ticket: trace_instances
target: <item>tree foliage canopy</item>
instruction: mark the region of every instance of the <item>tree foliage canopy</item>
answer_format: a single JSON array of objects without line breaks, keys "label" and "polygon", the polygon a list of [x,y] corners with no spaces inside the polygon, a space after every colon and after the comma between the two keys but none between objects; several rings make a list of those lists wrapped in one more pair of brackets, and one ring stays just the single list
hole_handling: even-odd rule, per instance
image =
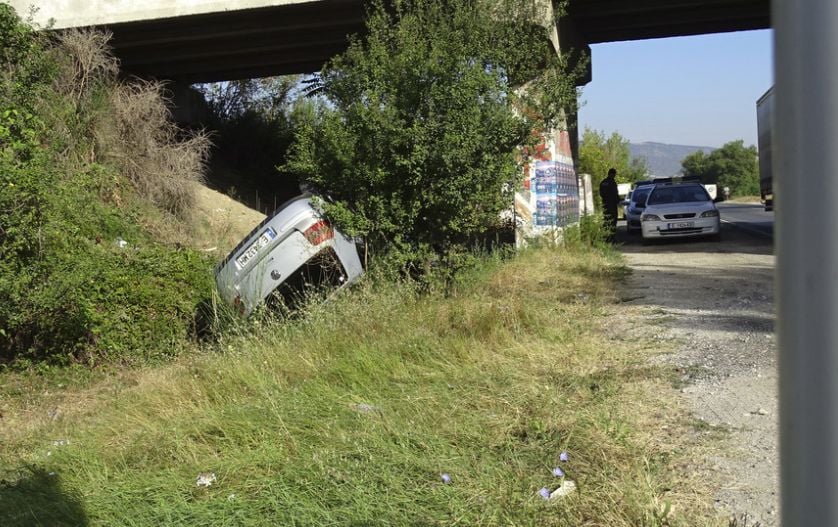
[{"label": "tree foliage canopy", "polygon": [[579,172],[590,174],[595,189],[605,177],[609,169],[613,167],[617,170],[617,181],[621,183],[629,183],[643,179],[649,171],[644,158],[631,159],[629,141],[614,131],[607,139],[604,132],[586,128],[580,141],[579,154]]},{"label": "tree foliage canopy", "polygon": [[304,114],[308,108],[317,104],[317,100],[310,100],[299,96],[299,75],[203,84],[197,87],[208,109],[202,123],[213,133],[212,169],[208,175],[213,186],[266,213],[285,201],[299,194],[299,183],[293,175],[286,174],[282,177],[277,177],[276,167],[284,163],[293,138],[299,115]]},{"label": "tree foliage canopy", "polygon": [[699,151],[689,155],[681,162],[685,176],[698,176],[704,184],[714,184],[729,188],[732,195],[754,195],[759,194],[758,160],[756,147],[752,145],[745,148],[743,139],[729,142],[709,154]]},{"label": "tree foliage canopy", "polygon": [[319,92],[329,100],[310,123],[300,128],[286,170],[293,172],[328,200],[325,212],[350,234],[364,236],[374,249],[419,249],[443,253],[498,223],[499,213],[512,205],[512,193],[522,178],[520,147],[537,139],[538,133],[560,123],[563,109],[574,111],[577,96],[574,78],[549,42],[551,22],[539,0],[399,0],[373,3],[367,17],[367,34],[354,39],[346,52],[332,60],[322,71]]}]

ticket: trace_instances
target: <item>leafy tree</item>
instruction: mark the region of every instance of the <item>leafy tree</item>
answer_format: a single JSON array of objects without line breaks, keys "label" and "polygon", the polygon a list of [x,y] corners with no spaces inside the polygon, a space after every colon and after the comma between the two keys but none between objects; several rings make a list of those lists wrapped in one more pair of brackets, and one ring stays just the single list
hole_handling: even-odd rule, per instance
[{"label": "leafy tree", "polygon": [[209,180],[213,186],[233,195],[253,208],[268,212],[276,206],[299,193],[299,182],[293,177],[277,175],[276,167],[284,163],[293,138],[295,106],[316,104],[315,102],[295,97],[298,91],[299,76],[285,76],[204,84],[195,87],[201,94],[208,107],[207,117],[203,123],[212,131],[214,145]]},{"label": "leafy tree", "polygon": [[267,120],[284,119],[294,92],[300,80],[300,76],[294,75],[286,76],[239,80],[197,85],[198,89],[208,103],[213,114],[220,117],[233,118],[252,112],[264,115]]},{"label": "leafy tree", "polygon": [[685,176],[699,176],[704,184],[714,183],[724,187],[729,187],[732,195],[754,195],[759,193],[759,185],[757,151],[754,145],[745,147],[743,140],[736,140],[728,143],[708,154],[699,151],[689,155],[682,162]]},{"label": "leafy tree", "polygon": [[614,132],[607,138],[603,132],[586,128],[583,133],[579,149],[579,172],[590,174],[594,188],[598,188],[599,183],[605,178],[609,169],[613,167],[617,170],[617,181],[621,183],[629,183],[643,179],[647,173],[648,169],[644,158],[631,158],[628,139],[623,138],[619,133]]},{"label": "leafy tree", "polygon": [[374,250],[387,253],[436,255],[451,253],[498,223],[499,213],[512,205],[512,192],[520,184],[522,156],[518,147],[536,141],[539,132],[559,124],[563,109],[573,111],[576,103],[575,79],[551,46],[542,2],[535,0],[375,0],[367,16],[367,34],[354,39],[346,53],[335,58],[322,70],[316,91],[329,101],[319,109],[313,121],[299,129],[291,157],[284,169],[297,174],[327,200],[325,211],[338,225],[353,235],[363,235]]},{"label": "leafy tree", "polygon": [[686,156],[681,162],[684,175],[690,177],[700,177],[705,183],[709,183],[709,181],[704,181],[710,177],[706,174],[707,168],[708,155],[703,150],[698,150]]}]

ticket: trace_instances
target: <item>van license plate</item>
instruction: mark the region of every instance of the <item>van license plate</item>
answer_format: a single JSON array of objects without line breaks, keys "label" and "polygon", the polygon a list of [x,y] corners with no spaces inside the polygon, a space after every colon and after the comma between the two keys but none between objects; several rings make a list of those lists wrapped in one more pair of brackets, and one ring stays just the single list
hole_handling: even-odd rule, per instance
[{"label": "van license plate", "polygon": [[669,223],[667,226],[668,229],[680,229],[693,228],[694,226],[694,222],[680,222],[676,223]]},{"label": "van license plate", "polygon": [[237,258],[236,262],[239,268],[240,269],[244,268],[247,264],[250,261],[255,257],[259,250],[267,245],[277,237],[276,232],[271,228],[269,228],[263,232],[255,242],[243,253]]}]

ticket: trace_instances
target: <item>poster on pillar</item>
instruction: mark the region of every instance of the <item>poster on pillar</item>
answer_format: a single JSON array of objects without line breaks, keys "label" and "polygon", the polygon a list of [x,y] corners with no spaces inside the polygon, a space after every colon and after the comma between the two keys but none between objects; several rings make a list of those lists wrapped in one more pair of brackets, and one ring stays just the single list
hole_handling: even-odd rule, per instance
[{"label": "poster on pillar", "polygon": [[557,193],[558,163],[551,161],[541,161],[536,163],[535,168],[535,191],[536,211],[534,221],[535,227],[553,227],[557,226],[558,213]]},{"label": "poster on pillar", "polygon": [[533,225],[536,229],[563,227],[577,222],[579,218],[579,195],[578,184],[570,144],[568,132],[559,132],[552,148],[547,148],[541,151],[541,160],[537,161],[531,171],[529,188],[534,189],[531,198],[535,206]]},{"label": "poster on pillar", "polygon": [[557,193],[558,211],[557,225],[566,226],[578,222],[579,218],[579,190],[570,142],[570,137],[568,131],[561,131],[559,135],[559,145],[557,159],[558,167]]}]

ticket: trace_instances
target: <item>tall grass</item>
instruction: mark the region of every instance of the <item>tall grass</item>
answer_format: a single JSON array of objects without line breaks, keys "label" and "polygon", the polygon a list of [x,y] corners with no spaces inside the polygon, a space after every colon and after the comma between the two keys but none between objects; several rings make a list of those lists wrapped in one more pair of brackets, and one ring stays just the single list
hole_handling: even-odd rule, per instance
[{"label": "tall grass", "polygon": [[[608,526],[717,524],[693,501],[703,492],[679,475],[680,417],[665,373],[648,366],[641,343],[617,346],[603,335],[605,307],[613,298],[622,267],[610,257],[580,249],[561,251],[541,248],[505,262],[487,260],[445,295],[417,294],[410,285],[367,284],[326,304],[313,305],[301,320],[265,324],[253,334],[224,339],[215,351],[183,359],[163,368],[148,369],[17,403],[8,390],[1,392],[7,404],[0,457],[0,525],[587,525]],[[551,473],[556,466],[577,483],[577,491],[564,499],[543,500],[540,488],[555,489],[562,481]],[[195,485],[200,473],[216,476],[209,488]]]}]

